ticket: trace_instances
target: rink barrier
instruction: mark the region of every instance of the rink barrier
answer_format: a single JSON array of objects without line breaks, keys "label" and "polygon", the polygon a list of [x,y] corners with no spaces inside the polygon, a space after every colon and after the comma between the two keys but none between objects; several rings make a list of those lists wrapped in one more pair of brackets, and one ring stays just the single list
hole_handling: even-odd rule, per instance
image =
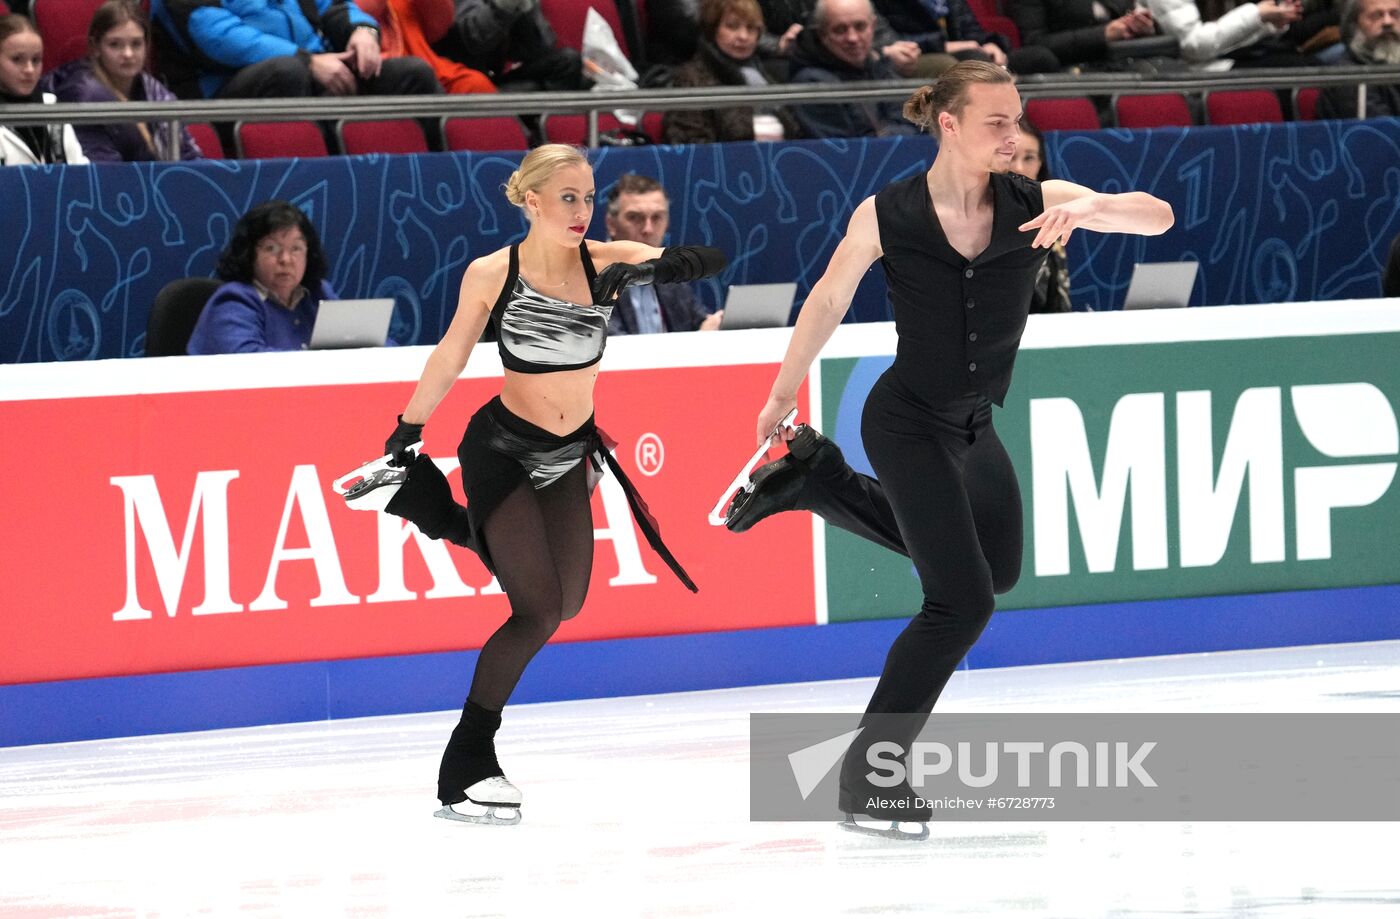
[{"label": "rink barrier", "polygon": [[[478,651],[468,651],[0,686],[0,747],[457,709],[462,705]],[[1205,652],[1400,639],[1400,586],[1186,599],[998,613],[960,670]],[[877,674],[902,621],[876,620],[840,624],[547,645],[525,673],[512,704],[721,689],[756,685],[872,677]]]},{"label": "rink barrier", "polygon": [[[402,349],[0,366],[0,423],[46,448],[0,507],[7,537],[0,637],[0,743],[21,743],[457,707],[475,651],[506,614],[506,602],[470,553],[419,540],[392,518],[346,510],[325,484],[372,453],[410,392],[428,349]],[[1009,445],[1037,399],[1058,423],[1078,412],[1083,428],[1010,448],[1021,474],[1028,538],[1021,585],[1004,601],[967,665],[977,667],[1398,638],[1400,488],[1395,487],[1400,309],[1380,300],[1030,318],[1017,383],[995,422]],[[667,540],[703,588],[692,596],[666,574],[604,483],[595,499],[598,558],[585,614],[566,623],[520,690],[524,701],[874,675],[901,620],[917,607],[907,559],[866,557],[802,514],[773,519],[739,537],[705,524],[705,513],[752,446],[752,428],[790,330],[619,338],[610,344],[598,390],[598,421],[618,442],[617,455],[657,513]],[[858,464],[859,444],[847,438],[861,398],[854,381],[887,363],[894,332],[887,323],[839,328],[798,401],[802,419],[818,418]],[[429,452],[451,470],[461,423],[498,385],[499,359],[483,348],[427,430]],[[1206,465],[1211,512],[1192,524],[1220,545],[1214,562],[1197,547],[1182,566],[1176,464]],[[1170,440],[1174,411],[1215,436],[1208,452]],[[1043,527],[1043,479],[1060,490],[1059,529]],[[1109,457],[1120,415],[1137,426],[1116,441],[1133,449]],[[1118,506],[1104,476],[1113,467],[1122,478]],[[1283,509],[1253,498],[1285,488]],[[1078,468],[1062,447],[1077,440],[1084,451]],[[1044,455],[1056,457],[1055,476],[1043,476]]]},{"label": "rink barrier", "polygon": [[[65,361],[141,356],[151,303],[164,285],[180,277],[210,276],[238,218],[254,203],[274,197],[290,200],[309,214],[327,248],[329,280],[342,297],[394,297],[398,302],[390,335],[400,343],[432,344],[443,334],[455,309],[461,273],[469,260],[518,240],[527,228],[522,214],[499,193],[522,153],[467,153],[29,167],[0,170],[0,202],[15,202],[21,216],[0,225],[0,362]],[[1045,150],[1051,174],[1103,191],[1144,190],[1172,204],[1177,218],[1172,231],[1152,238],[1075,233],[1067,248],[1072,300],[1079,309],[1112,310],[1121,306],[1135,261],[1194,260],[1202,265],[1192,305],[1332,300],[1376,296],[1390,241],[1400,230],[1400,214],[1379,205],[1391,199],[1400,118],[1343,121],[1049,133]],[[928,136],[605,148],[591,152],[599,198],[627,171],[657,177],[672,195],[669,242],[714,245],[730,255],[726,271],[696,285],[702,303],[717,307],[733,283],[796,282],[800,304],[823,272],[856,205],[888,183],[927,168],[935,149]],[[871,271],[855,294],[852,317],[864,322],[888,320],[882,272]],[[589,236],[604,238],[603,217],[598,213]]]}]

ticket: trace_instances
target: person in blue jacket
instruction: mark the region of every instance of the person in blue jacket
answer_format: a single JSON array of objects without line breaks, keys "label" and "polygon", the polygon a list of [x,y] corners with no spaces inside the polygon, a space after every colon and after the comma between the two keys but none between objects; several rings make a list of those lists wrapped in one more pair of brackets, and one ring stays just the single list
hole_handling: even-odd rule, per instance
[{"label": "person in blue jacket", "polygon": [[317,233],[309,218],[295,204],[273,199],[253,207],[238,222],[228,245],[221,255],[215,274],[224,282],[210,298],[200,316],[187,347],[188,354],[216,354],[307,349],[320,302],[338,297],[325,276],[329,267]]},{"label": "person in blue jacket", "polygon": [[378,30],[374,19],[347,0],[151,0],[151,14],[194,69],[199,91],[206,97],[249,98],[371,94],[396,95],[430,94],[442,91],[428,62],[414,57],[381,58]]}]

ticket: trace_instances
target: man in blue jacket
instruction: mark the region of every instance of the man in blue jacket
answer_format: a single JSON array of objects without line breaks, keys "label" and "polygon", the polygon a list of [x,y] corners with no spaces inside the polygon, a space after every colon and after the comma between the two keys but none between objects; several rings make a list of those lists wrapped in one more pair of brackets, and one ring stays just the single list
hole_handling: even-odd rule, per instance
[{"label": "man in blue jacket", "polygon": [[198,88],[205,97],[246,98],[370,94],[397,95],[430,94],[442,91],[428,63],[416,57],[380,58],[379,33],[374,19],[347,0],[151,0],[151,14],[197,71]]}]

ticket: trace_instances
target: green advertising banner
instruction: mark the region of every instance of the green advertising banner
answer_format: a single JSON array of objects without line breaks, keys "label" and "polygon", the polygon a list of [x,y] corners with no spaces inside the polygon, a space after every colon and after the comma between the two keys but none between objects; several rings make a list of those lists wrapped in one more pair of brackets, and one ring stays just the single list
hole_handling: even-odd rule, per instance
[{"label": "green advertising banner", "polygon": [[[1361,334],[1328,334],[1023,349],[1012,388],[994,423],[1016,467],[1024,504],[1025,546],[1020,583],[997,604],[1008,609],[1400,583],[1400,487],[1395,487],[1400,396],[1400,332],[1378,331]],[[825,526],[827,621],[906,617],[919,610],[921,593],[909,560]],[[883,356],[826,358],[821,365],[822,421],[858,470],[872,472],[859,441],[859,415],[869,388],[892,360]]]}]

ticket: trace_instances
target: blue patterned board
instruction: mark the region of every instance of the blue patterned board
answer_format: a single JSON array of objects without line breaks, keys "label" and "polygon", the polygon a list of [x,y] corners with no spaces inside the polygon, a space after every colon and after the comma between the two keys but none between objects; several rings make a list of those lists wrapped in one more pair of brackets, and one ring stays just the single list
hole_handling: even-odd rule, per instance
[{"label": "blue patterned board", "polygon": [[[395,296],[399,303],[391,335],[400,343],[435,343],[450,320],[462,271],[469,260],[522,236],[526,223],[499,191],[520,154],[460,154],[0,169],[0,362],[20,362],[140,356],[151,301],[169,279],[210,273],[235,221],[254,203],[278,196],[304,207],[323,235],[335,288],[346,297]],[[1370,121],[1057,134],[1048,138],[1048,159],[1058,175],[1106,191],[1142,188],[1172,201],[1179,221],[1168,235],[1151,239],[1080,234],[1070,244],[1073,295],[1078,306],[1102,309],[1120,306],[1133,262],[1198,258],[1204,267],[1194,303],[1244,303],[1374,296],[1387,243],[1400,229],[1400,119]],[[670,242],[708,243],[726,250],[733,260],[722,276],[700,284],[702,300],[716,306],[727,284],[797,280],[799,302],[821,274],[855,205],[885,184],[926,166],[935,149],[927,137],[604,149],[594,155],[600,196],[626,170],[657,176],[674,198]],[[873,269],[857,294],[850,318],[861,322],[888,319],[882,274]],[[601,202],[589,235],[604,238]]]}]

